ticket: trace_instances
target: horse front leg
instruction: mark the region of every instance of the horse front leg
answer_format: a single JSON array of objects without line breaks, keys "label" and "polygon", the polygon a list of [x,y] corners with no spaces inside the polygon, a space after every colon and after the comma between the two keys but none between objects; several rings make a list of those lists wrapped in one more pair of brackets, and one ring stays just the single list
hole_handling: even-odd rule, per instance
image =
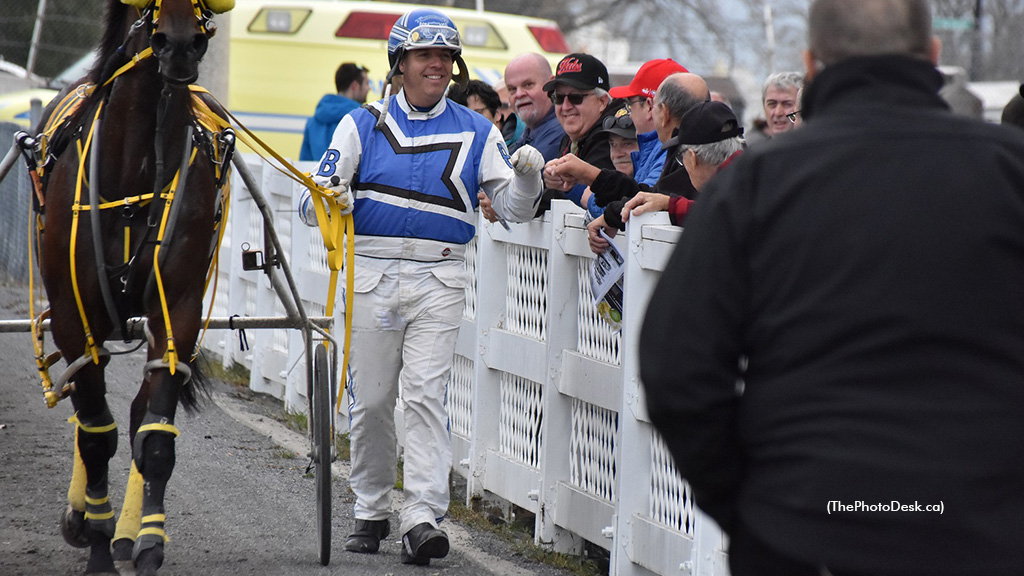
[{"label": "horse front leg", "polygon": [[167,485],[175,465],[175,439],[180,434],[173,423],[180,389],[187,375],[179,370],[172,376],[167,368],[160,367],[150,371],[148,375],[151,394],[147,409],[134,436],[133,445],[133,463],[140,473],[143,485],[140,524],[132,554],[137,576],[155,576],[163,562],[166,537],[164,499]]},{"label": "horse front leg", "polygon": [[66,541],[75,546],[91,548],[85,574],[117,574],[110,551],[110,545],[115,526],[113,509],[109,501],[108,486],[109,461],[114,455],[117,445],[117,428],[104,397],[103,364],[99,365],[88,365],[76,375],[77,390],[73,398],[77,413],[69,420],[76,425],[75,438],[75,465],[68,494],[69,505],[61,520],[61,529]]},{"label": "horse front leg", "polygon": [[[119,516],[112,546],[113,554],[115,562],[132,562],[134,545],[141,527],[142,504],[144,484],[142,476],[133,457],[121,512]],[[133,446],[136,434],[148,409],[150,390],[150,383],[145,379],[131,405],[130,414],[129,441]]]}]

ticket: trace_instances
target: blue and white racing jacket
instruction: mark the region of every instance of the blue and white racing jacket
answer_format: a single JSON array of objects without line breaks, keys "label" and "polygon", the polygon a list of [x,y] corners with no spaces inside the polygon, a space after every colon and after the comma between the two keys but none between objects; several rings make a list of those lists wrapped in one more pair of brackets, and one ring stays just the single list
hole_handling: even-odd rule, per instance
[{"label": "blue and white racing jacket", "polygon": [[[345,116],[339,124],[313,178],[319,184],[328,186],[333,175],[347,181],[354,196],[355,254],[378,258],[399,258],[422,261],[464,259],[465,246],[475,235],[477,191],[482,189],[491,199],[497,213],[510,221],[527,221],[533,217],[544,186],[539,177],[520,177],[513,168],[502,135],[495,125],[479,114],[443,98],[429,111],[421,112],[411,108],[402,90],[390,103],[382,129],[375,128],[384,106],[383,101],[374,102]],[[300,214],[305,215],[310,194],[307,189],[300,199]]]}]

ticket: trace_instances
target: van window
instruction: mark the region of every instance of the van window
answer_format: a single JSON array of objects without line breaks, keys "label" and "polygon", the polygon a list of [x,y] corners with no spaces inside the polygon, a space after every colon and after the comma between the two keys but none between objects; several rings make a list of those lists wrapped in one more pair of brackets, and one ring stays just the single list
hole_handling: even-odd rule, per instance
[{"label": "van window", "polygon": [[248,32],[261,33],[295,34],[299,30],[311,13],[311,9],[299,8],[262,8],[248,26]]},{"label": "van window", "polygon": [[335,37],[388,40],[392,27],[402,14],[352,11],[335,33]]},{"label": "van window", "polygon": [[491,23],[483,20],[461,19],[453,19],[462,36],[463,45],[470,47],[503,50],[507,50],[507,45],[500,35]]}]

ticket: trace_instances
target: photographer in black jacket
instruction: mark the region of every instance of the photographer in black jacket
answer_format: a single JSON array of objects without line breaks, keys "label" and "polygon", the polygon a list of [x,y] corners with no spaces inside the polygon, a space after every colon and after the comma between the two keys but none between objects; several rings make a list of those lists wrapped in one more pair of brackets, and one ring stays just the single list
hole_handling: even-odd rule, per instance
[{"label": "photographer in black jacket", "polygon": [[650,416],[695,494],[695,502],[729,533],[732,575],[1020,575],[1024,562],[1024,300],[1024,134],[951,114],[937,93],[943,82],[935,68],[940,44],[931,36],[931,14],[927,0],[816,0],[812,6],[802,128],[747,151],[709,184],[688,216],[687,227],[651,299],[641,335],[640,368]]}]

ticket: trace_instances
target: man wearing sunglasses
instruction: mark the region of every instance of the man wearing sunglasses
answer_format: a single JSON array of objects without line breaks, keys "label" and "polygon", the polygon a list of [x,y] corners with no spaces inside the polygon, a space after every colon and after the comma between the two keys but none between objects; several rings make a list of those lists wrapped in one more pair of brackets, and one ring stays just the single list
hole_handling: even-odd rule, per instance
[{"label": "man wearing sunglasses", "polygon": [[[552,171],[564,180],[588,184],[598,199],[605,198],[603,212],[588,225],[588,237],[593,251],[600,253],[607,249],[607,242],[598,234],[601,228],[611,237],[625,227],[620,215],[625,202],[639,193],[654,191],[667,198],[670,193],[679,199],[672,207],[685,211],[689,204],[683,201],[696,198],[696,192],[685,169],[676,162],[666,162],[657,182],[653,187],[636,181],[612,170],[599,169],[572,157],[566,157],[560,164],[553,166],[549,163],[544,172]],[[654,122],[659,141],[666,149],[667,158],[673,157],[676,147],[668,144],[680,125],[680,120],[687,110],[709,99],[709,93],[706,82],[700,76],[690,73],[676,73],[667,77],[658,88],[654,100]]]},{"label": "man wearing sunglasses", "polygon": [[[609,77],[606,67],[600,60],[589,54],[573,53],[563,58],[556,68],[556,76],[543,86],[543,90],[549,94],[555,108],[555,114],[565,133],[560,145],[559,157],[571,154],[594,166],[611,170],[615,169],[611,161],[608,134],[603,132],[601,124],[604,117],[611,116],[624,107],[624,101],[614,101],[607,91],[609,87]],[[586,208],[587,186],[564,180],[546,169],[544,175],[546,190],[537,215],[548,209],[552,199],[567,198]],[[559,160],[549,161],[548,166],[556,166]]]},{"label": "man wearing sunglasses", "polygon": [[[633,168],[632,178],[638,184],[654,187],[660,178],[665,166],[667,154],[659,137],[655,120],[655,96],[658,88],[665,78],[673,74],[688,72],[686,68],[671,59],[655,59],[642,65],[629,85],[613,88],[608,92],[612,97],[626,100],[630,111],[630,118],[634,123],[637,136],[638,149],[631,157]],[[570,158],[571,165],[560,168],[563,174],[574,174],[577,179],[591,186],[591,193],[586,207],[594,217],[600,217],[609,203],[617,201],[626,194],[633,195],[632,183],[623,181],[627,191],[622,188],[605,185],[592,186],[600,170],[592,166],[585,167],[589,176],[580,175],[582,164]]]},{"label": "man wearing sunglasses", "polygon": [[[355,528],[343,546],[348,552],[376,553],[390,532],[391,494],[397,475],[395,408],[401,375],[406,445],[404,455],[404,503],[399,515],[402,563],[424,565],[449,553],[448,535],[437,526],[448,510],[452,456],[445,399],[469,278],[464,262],[467,244],[475,235],[477,190],[486,192],[499,216],[516,221],[532,219],[543,188],[540,176],[544,158],[533,148],[525,145],[510,157],[499,129],[484,117],[444,98],[457,63],[460,83],[466,82],[461,39],[453,21],[437,10],[421,7],[402,16],[392,28],[387,48],[391,67],[387,82],[400,73],[404,86],[394,95],[356,110],[341,120],[313,178],[331,191],[343,214],[352,212],[355,231],[354,277],[353,308],[349,390],[351,434],[351,487],[355,495]],[[317,213],[307,190],[300,202],[300,214],[308,224],[315,225]]]}]

